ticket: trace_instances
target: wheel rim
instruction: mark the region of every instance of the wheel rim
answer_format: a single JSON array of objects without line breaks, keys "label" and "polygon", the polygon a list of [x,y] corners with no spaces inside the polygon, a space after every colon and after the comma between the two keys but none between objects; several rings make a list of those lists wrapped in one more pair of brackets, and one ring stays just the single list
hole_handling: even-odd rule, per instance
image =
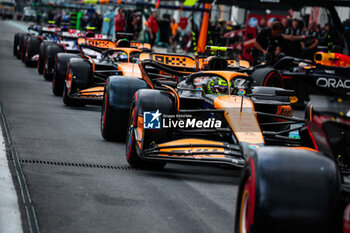
[{"label": "wheel rim", "polygon": [[251,181],[251,177],[248,177],[244,186],[244,187],[241,204],[240,217],[240,225],[239,227],[240,231],[238,232],[243,233],[248,233],[251,225],[252,211],[252,198],[251,191],[252,193],[251,187],[252,183]]},{"label": "wheel rim", "polygon": [[243,193],[242,204],[241,210],[240,225],[240,233],[244,233],[248,232],[247,225],[247,211],[249,195],[248,191]]},{"label": "wheel rim", "polygon": [[127,140],[127,150],[126,152],[127,156],[127,160],[131,159],[130,158],[131,153],[134,140],[134,132],[133,134],[134,125],[136,121],[136,108],[135,106],[132,110],[132,113],[128,129]]},{"label": "wheel rim", "polygon": [[276,74],[278,73],[273,72],[269,74],[266,78],[264,82],[264,86],[276,87],[280,87],[283,88],[283,86],[284,86],[282,81],[280,75]]}]

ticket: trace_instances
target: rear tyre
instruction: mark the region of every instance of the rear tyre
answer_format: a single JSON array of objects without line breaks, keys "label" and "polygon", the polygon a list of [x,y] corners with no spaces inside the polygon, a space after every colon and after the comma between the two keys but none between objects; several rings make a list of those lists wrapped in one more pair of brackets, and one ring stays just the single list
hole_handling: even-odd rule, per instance
[{"label": "rear tyre", "polygon": [[251,76],[254,78],[256,87],[257,86],[262,86],[279,87],[283,88],[284,86],[283,80],[279,72],[276,70],[272,68],[261,68],[254,71]]},{"label": "rear tyre", "polygon": [[125,141],[127,126],[129,118],[130,108],[134,95],[136,91],[143,88],[147,88],[147,84],[142,80],[134,77],[114,76],[110,76],[106,82],[106,86],[104,92],[104,96],[103,103],[101,111],[101,131],[102,137],[106,140],[111,141],[116,140],[121,141],[121,140]]},{"label": "rear tyre", "polygon": [[45,80],[52,80],[54,71],[55,58],[58,53],[60,52],[64,52],[64,51],[63,47],[56,44],[51,44],[46,47],[46,51],[44,61],[44,69],[43,73]]},{"label": "rear tyre", "polygon": [[66,81],[64,87],[63,97],[63,101],[66,105],[70,106],[81,107],[85,105],[84,101],[77,99],[75,99],[73,95],[81,90],[86,89],[90,87],[92,83],[92,73],[91,68],[89,63],[81,58],[71,58],[68,63],[68,72],[66,76]]},{"label": "rear tyre", "polygon": [[128,126],[129,129],[127,134],[126,141],[126,157],[127,161],[131,167],[138,168],[160,169],[165,168],[163,167],[167,164],[165,162],[161,161],[146,161],[141,158],[138,153],[141,153],[137,145],[138,141],[137,143],[135,136],[135,131],[137,127],[137,122],[139,121],[138,117],[139,118],[136,106],[134,105],[133,104],[131,109],[130,116],[130,120]]},{"label": "rear tyre", "polygon": [[38,54],[41,41],[40,39],[35,36],[32,36],[28,38],[27,43],[25,55],[24,61],[26,66],[31,66],[35,65],[37,61],[35,61],[31,60],[32,57]]},{"label": "rear tyre", "polygon": [[149,160],[142,159],[141,155],[143,150],[151,148],[155,145],[163,142],[169,140],[170,131],[163,129],[144,129],[143,124],[143,118],[144,112],[154,111],[155,113],[158,109],[161,114],[174,114],[173,97],[168,93],[163,91],[148,89],[141,89],[135,93],[135,97],[132,106],[129,121],[126,142],[126,153],[127,161],[132,167],[143,168],[154,168],[158,169],[163,168],[167,163],[163,161]]},{"label": "rear tyre", "polygon": [[22,33],[16,33],[14,37],[13,50],[13,55],[18,57],[19,55],[19,51],[20,37],[26,34]]},{"label": "rear tyre", "polygon": [[53,43],[51,42],[43,42],[40,44],[39,51],[39,56],[38,60],[37,69],[39,73],[39,74],[43,74],[45,65],[44,63],[45,61],[46,51],[46,47],[51,44]]},{"label": "rear tyre", "polygon": [[243,170],[237,198],[235,225],[235,233],[247,232],[254,233],[275,233],[282,232],[286,233],[299,232],[305,233],[308,232],[340,232],[341,222],[341,204],[340,181],[335,163],[330,159],[319,153],[300,149],[269,147],[265,147],[252,152]]},{"label": "rear tyre", "polygon": [[65,81],[67,69],[67,64],[70,58],[77,57],[76,55],[72,54],[62,53],[58,53],[55,58],[55,62],[53,78],[52,83],[52,91],[54,95],[58,96],[62,96],[63,94],[64,81]]},{"label": "rear tyre", "polygon": [[31,35],[25,35],[22,41],[21,54],[21,61],[24,62],[26,57],[26,55],[28,44],[28,40],[30,36]]}]

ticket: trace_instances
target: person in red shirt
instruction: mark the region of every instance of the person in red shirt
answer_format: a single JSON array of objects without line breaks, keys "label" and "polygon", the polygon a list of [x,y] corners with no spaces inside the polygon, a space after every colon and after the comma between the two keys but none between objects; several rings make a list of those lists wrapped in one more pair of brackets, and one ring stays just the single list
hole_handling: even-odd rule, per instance
[{"label": "person in red shirt", "polygon": [[154,11],[150,17],[148,18],[147,22],[148,26],[148,30],[150,41],[151,46],[153,46],[154,43],[156,38],[156,35],[158,31],[157,13],[157,12],[158,11]]},{"label": "person in red shirt", "polygon": [[118,32],[124,32],[125,30],[125,22],[123,14],[123,9],[121,8],[118,9],[118,14],[115,15],[115,30],[116,34]]}]

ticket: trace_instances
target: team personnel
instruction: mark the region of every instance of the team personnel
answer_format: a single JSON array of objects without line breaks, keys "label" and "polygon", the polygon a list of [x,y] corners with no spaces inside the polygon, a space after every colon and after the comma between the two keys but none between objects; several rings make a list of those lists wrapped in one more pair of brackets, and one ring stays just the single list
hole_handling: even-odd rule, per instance
[{"label": "team personnel", "polygon": [[267,28],[262,30],[259,35],[258,35],[254,44],[253,54],[254,60],[255,65],[259,63],[266,58],[267,54],[271,55],[272,60],[273,59],[278,57],[278,54],[280,54],[285,46],[287,40],[293,41],[294,40],[299,40],[302,36],[286,35],[282,34],[284,30],[284,25],[280,22],[276,22],[272,24],[271,28]]},{"label": "team personnel", "polygon": [[125,21],[123,13],[123,9],[119,7],[118,12],[115,17],[115,31],[116,33],[120,32],[124,32],[125,30]]},{"label": "team personnel", "polygon": [[156,35],[158,31],[157,13],[157,11],[154,11],[147,21],[148,28],[148,32],[151,46],[153,46],[156,38]]},{"label": "team personnel", "polygon": [[[287,44],[286,49],[286,53],[288,56],[299,57],[301,56],[301,50],[302,46],[300,41],[296,40],[292,41],[288,41]],[[304,33],[302,33],[302,28],[301,30],[299,22],[297,19],[293,19],[291,25],[291,27],[286,28],[285,32],[283,33],[286,35],[300,36]]]},{"label": "team personnel", "polygon": [[171,29],[171,33],[170,42],[172,49],[172,51],[176,53],[176,49],[179,38],[179,28],[178,24],[173,17],[171,20],[171,26],[170,24]]},{"label": "team personnel", "polygon": [[317,28],[317,24],[315,22],[311,22],[309,25],[308,30],[305,35],[306,39],[302,42],[303,53],[302,51],[303,58],[309,59],[312,60],[314,55],[317,50],[317,47],[319,43],[318,37],[319,35],[316,29]]}]

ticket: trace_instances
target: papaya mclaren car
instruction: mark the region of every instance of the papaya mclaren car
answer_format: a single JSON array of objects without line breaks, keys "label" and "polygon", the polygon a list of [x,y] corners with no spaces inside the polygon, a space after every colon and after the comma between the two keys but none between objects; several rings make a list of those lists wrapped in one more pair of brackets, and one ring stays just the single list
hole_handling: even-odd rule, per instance
[{"label": "papaya mclaren car", "polygon": [[[75,57],[69,58],[64,82],[62,82],[56,78],[53,83],[53,90],[59,89],[63,86],[63,102],[69,106],[83,106],[86,104],[102,104],[104,88],[107,78],[112,75],[119,75],[137,77],[141,75],[139,67],[136,63],[138,61],[141,50],[136,48],[130,47],[130,42],[123,40],[122,42],[118,41],[117,43],[107,40],[101,40],[85,38],[78,38],[78,45],[81,57]],[[57,66],[57,70],[61,69],[61,67]],[[58,94],[60,90],[57,91]]]},{"label": "papaya mclaren car", "polygon": [[[249,69],[250,65],[248,61],[244,60],[236,59],[228,59],[221,57],[219,53],[214,56],[208,56],[204,54],[203,55],[199,54],[193,57],[185,55],[170,54],[154,53],[144,53],[141,60],[151,59],[170,67],[172,67],[177,70],[185,69],[186,71],[190,71],[195,72],[193,71],[213,70],[213,68],[228,69],[232,70]],[[206,46],[206,51],[226,51],[231,48],[217,46]]]},{"label": "papaya mclaren car", "polygon": [[293,103],[297,103],[298,101],[305,106],[305,104],[309,99],[309,94],[318,94],[333,95],[339,93],[344,94],[350,92],[350,80],[349,76],[350,72],[349,64],[350,58],[345,55],[334,53],[329,53],[317,52],[314,57],[315,62],[292,57],[283,57],[271,67],[257,67],[251,74],[255,81],[257,86],[268,86],[279,87],[294,90],[296,93],[296,98],[294,98]]},{"label": "papaya mclaren car", "polygon": [[305,114],[306,120],[307,132],[310,136],[310,145],[314,150],[304,150],[289,148],[277,148],[267,147],[251,152],[242,173],[238,194],[236,211],[235,228],[235,233],[248,232],[270,233],[285,232],[289,233],[294,232],[332,232],[337,233],[350,232],[350,149],[350,101],[349,96],[310,96],[310,102],[307,106]]},{"label": "papaya mclaren car", "polygon": [[[179,162],[225,164],[240,168],[245,163],[245,156],[249,151],[262,147],[266,144],[295,146],[299,145],[300,141],[289,137],[290,125],[304,121],[292,116],[289,98],[292,92],[280,88],[264,87],[252,87],[253,79],[248,75],[232,71],[218,70],[197,72],[185,71],[182,66],[177,70],[172,66],[167,66],[154,60],[143,60],[139,62],[142,78],[135,78],[112,76],[108,78],[105,90],[104,101],[101,113],[101,132],[103,137],[108,140],[119,139],[125,137],[124,129],[126,124],[126,155],[128,163],[134,167],[152,167],[161,168],[168,162]],[[170,54],[168,59],[172,58]]]},{"label": "papaya mclaren car", "polygon": [[[78,38],[90,38],[95,39],[108,40],[109,38],[105,35],[99,34],[95,34],[92,30],[95,28],[87,27],[88,31],[85,32],[77,30],[70,30],[61,32],[57,34],[58,39],[57,43],[49,43],[44,47],[45,51],[42,52],[43,60],[43,75],[46,80],[52,80],[55,72],[54,67],[55,69],[55,60],[58,53],[70,54],[62,57],[75,57],[72,55],[80,53],[77,42]],[[67,61],[65,59],[65,64]]]}]

